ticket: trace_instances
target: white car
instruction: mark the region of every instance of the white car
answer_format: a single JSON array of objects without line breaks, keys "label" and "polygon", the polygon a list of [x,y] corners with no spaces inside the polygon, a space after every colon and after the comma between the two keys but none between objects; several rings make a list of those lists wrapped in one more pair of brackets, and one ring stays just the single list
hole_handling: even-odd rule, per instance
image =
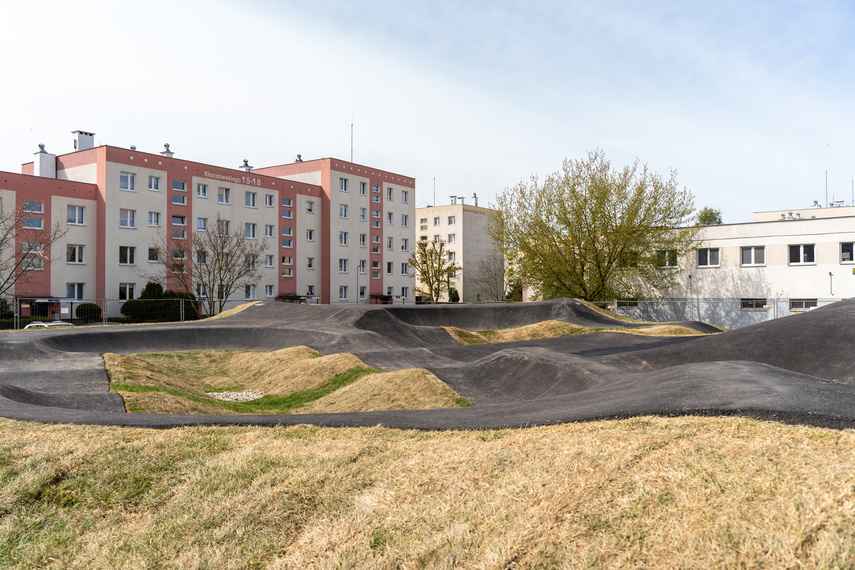
[{"label": "white car", "polygon": [[55,321],[51,322],[33,322],[29,324],[24,327],[25,329],[46,328],[69,327],[75,327],[72,323],[61,321]]}]

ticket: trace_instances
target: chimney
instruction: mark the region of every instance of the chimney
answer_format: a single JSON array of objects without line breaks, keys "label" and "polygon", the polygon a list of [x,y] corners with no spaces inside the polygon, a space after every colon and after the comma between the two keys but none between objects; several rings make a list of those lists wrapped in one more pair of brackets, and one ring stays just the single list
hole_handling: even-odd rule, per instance
[{"label": "chimney", "polygon": [[301,154],[297,154],[296,157],[295,163],[302,163],[303,161],[301,157]]},{"label": "chimney", "polygon": [[252,172],[253,167],[248,164],[248,159],[244,159],[243,162],[243,166],[242,164],[239,168],[243,170],[248,173]]},{"label": "chimney", "polygon": [[473,193],[472,199],[473,197],[474,204],[477,208],[478,204],[478,198],[476,193]]},{"label": "chimney", "polygon": [[33,172],[35,176],[56,179],[56,155],[46,152],[44,144],[39,144],[40,150],[34,154],[34,167]]},{"label": "chimney", "polygon": [[457,197],[460,201],[461,205],[465,205],[465,197]]},{"label": "chimney", "polygon": [[79,151],[88,150],[94,148],[94,133],[78,130],[71,132],[75,135],[74,146],[75,151]]},{"label": "chimney", "polygon": [[174,153],[170,150],[169,146],[170,147],[169,143],[164,143],[164,149],[160,154],[165,157],[169,158],[173,157]]},{"label": "chimney", "polygon": [[457,201],[457,197],[455,196],[450,196],[451,201],[451,205],[456,205]]}]

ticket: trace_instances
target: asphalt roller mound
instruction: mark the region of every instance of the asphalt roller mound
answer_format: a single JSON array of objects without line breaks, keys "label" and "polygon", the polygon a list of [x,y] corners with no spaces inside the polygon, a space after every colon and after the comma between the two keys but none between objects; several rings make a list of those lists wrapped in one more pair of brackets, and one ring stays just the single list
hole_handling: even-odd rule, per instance
[{"label": "asphalt roller mound", "polygon": [[[54,423],[99,424],[164,428],[185,425],[288,425],[308,423],[327,426],[375,426],[428,429],[469,429],[514,427],[650,414],[735,414],[837,428],[855,427],[855,376],[848,353],[855,340],[855,301],[843,301],[814,311],[708,337],[659,338],[607,332],[501,344],[461,346],[441,328],[450,325],[467,330],[496,330],[551,320],[604,329],[628,326],[571,299],[537,303],[504,305],[394,306],[309,306],[263,302],[230,317],[197,323],[99,327],[57,331],[19,331],[0,334],[0,417]],[[104,352],[133,353],[223,349],[274,350],[304,344],[324,354],[352,352],[369,365],[388,370],[425,367],[475,404],[468,408],[366,412],[338,414],[239,416],[143,414],[125,414],[119,394],[111,394],[102,356]],[[683,323],[705,333],[713,328],[701,323]]]}]

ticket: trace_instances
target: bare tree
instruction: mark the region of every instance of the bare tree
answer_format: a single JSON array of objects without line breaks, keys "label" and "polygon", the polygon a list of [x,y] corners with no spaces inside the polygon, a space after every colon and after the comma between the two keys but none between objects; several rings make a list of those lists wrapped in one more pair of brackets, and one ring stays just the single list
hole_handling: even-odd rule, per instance
[{"label": "bare tree", "polygon": [[195,230],[189,239],[182,230],[169,235],[162,234],[157,242],[149,249],[149,260],[156,259],[163,263],[163,270],[159,275],[147,277],[166,282],[168,287],[195,295],[204,301],[207,314],[212,315],[223,311],[228,298],[241,287],[257,284],[261,277],[259,266],[267,246],[266,241],[247,237],[244,232],[231,228],[231,223],[218,215],[215,224],[209,224],[206,230]]},{"label": "bare tree", "polygon": [[487,298],[495,301],[499,301],[503,300],[507,291],[507,281],[506,277],[507,269],[505,259],[501,252],[493,250],[488,256],[483,258],[478,262],[475,275],[472,281],[479,293],[485,294]]},{"label": "bare tree", "polygon": [[53,227],[45,227],[43,218],[32,214],[43,212],[44,202],[24,200],[19,206],[3,204],[0,199],[0,298],[5,297],[16,285],[29,282],[45,264],[61,257],[64,252],[54,252],[51,246],[67,234],[68,227],[57,222]]},{"label": "bare tree", "polygon": [[419,295],[426,295],[432,303],[438,301],[444,292],[448,292],[450,288],[450,281],[462,267],[449,259],[445,240],[441,240],[431,242],[424,240],[417,241],[414,250],[409,259],[409,264],[414,272],[411,276],[416,279],[415,293]]}]

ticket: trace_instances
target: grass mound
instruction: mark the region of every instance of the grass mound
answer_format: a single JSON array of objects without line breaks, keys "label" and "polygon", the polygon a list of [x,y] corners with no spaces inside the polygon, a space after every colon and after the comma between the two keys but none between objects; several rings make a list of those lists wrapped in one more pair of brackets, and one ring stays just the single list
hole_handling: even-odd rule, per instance
[{"label": "grass mound", "polygon": [[258,427],[201,427],[153,430],[99,426],[43,425],[0,419],[0,568],[850,568],[855,566],[855,433],[734,418],[697,417],[639,418],[510,430],[432,432],[378,428]]},{"label": "grass mound", "polygon": [[597,332],[611,332],[649,336],[695,336],[704,334],[693,329],[680,325],[665,324],[639,328],[632,327],[618,328],[589,327],[577,325],[561,321],[550,320],[525,326],[506,329],[478,331],[466,331],[453,326],[442,327],[458,342],[465,345],[512,342],[517,341],[560,337]]},{"label": "grass mound", "polygon": [[[128,412],[186,414],[249,414],[312,413],[420,408],[454,407],[469,404],[449,387],[426,370],[384,372],[372,369],[352,354],[321,355],[306,347],[295,347],[272,352],[224,351],[194,351],[132,355],[104,354],[105,362],[111,377],[111,389],[122,394]],[[227,391],[254,391],[266,394],[261,398],[245,402],[222,401],[211,394]]]}]

